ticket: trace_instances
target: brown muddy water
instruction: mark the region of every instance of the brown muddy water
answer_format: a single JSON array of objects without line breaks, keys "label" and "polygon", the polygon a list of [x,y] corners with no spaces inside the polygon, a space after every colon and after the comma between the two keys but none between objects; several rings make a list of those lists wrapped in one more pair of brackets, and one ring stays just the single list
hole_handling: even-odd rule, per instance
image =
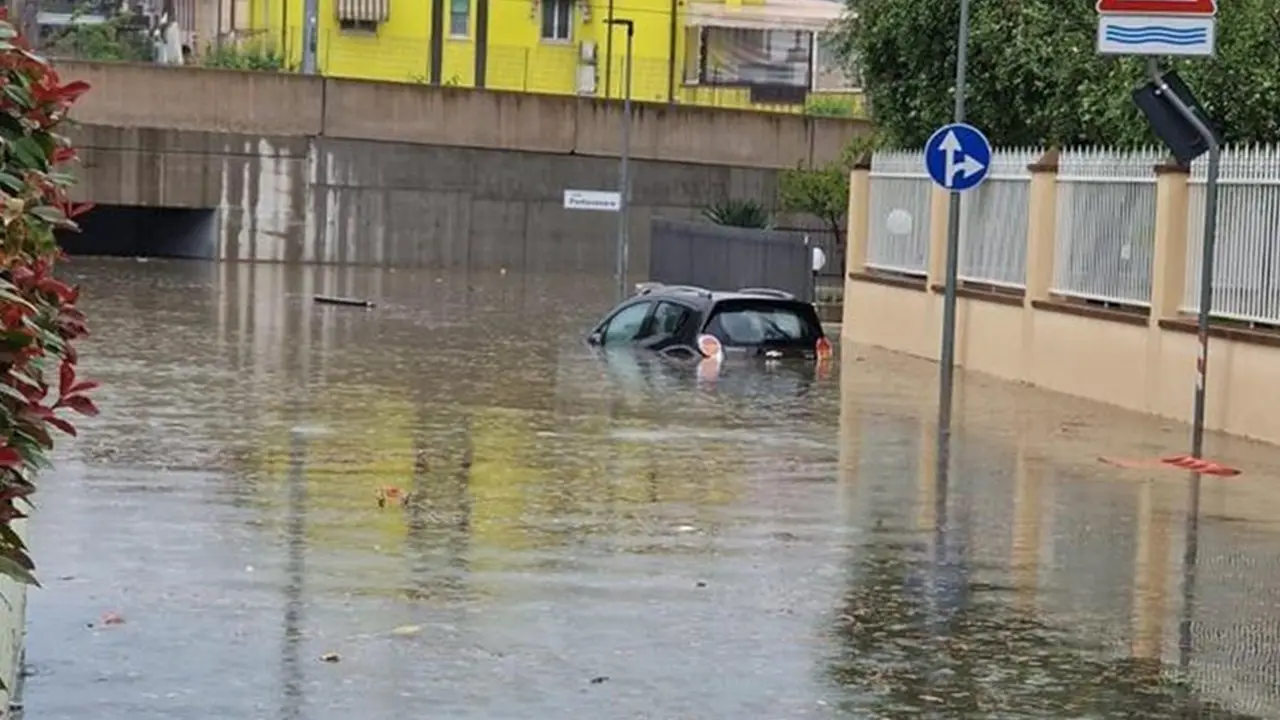
[{"label": "brown muddy water", "polygon": [[[1097,454],[1145,456],[1183,449],[1183,427],[979,378],[961,379],[953,472],[943,485],[931,476],[934,365],[863,348],[843,347],[835,373],[727,374],[711,387],[681,371],[622,356],[601,360],[581,344],[582,331],[609,306],[611,281],[588,279],[77,259],[67,270],[83,285],[96,336],[84,349],[86,372],[103,380],[102,413],[60,452],[59,468],[44,479],[31,536],[46,588],[31,592],[26,718],[402,719],[412,717],[522,719],[1077,718],[1280,717],[1280,510],[1276,450],[1214,438],[1216,456],[1247,466],[1242,479],[1193,482],[1183,474],[1121,471],[1096,463]],[[376,310],[315,306],[308,298],[318,292],[374,297]],[[377,504],[384,487],[410,499]],[[103,613],[119,613],[123,624],[102,625]]]}]

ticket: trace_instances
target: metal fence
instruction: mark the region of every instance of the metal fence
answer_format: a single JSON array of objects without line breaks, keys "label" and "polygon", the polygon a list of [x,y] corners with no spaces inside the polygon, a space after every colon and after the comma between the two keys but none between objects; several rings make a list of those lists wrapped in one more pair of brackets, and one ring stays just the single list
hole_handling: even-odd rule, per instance
[{"label": "metal fence", "polygon": [[[1219,195],[1212,302],[1214,315],[1235,320],[1272,324],[1280,322],[1280,163],[1280,146],[1231,147],[1224,150]],[[1183,310],[1197,312],[1200,300],[1200,273],[1203,248],[1203,224],[1205,208],[1206,161],[1193,163],[1189,190],[1187,271]]]},{"label": "metal fence", "polygon": [[1058,202],[1053,285],[1051,290],[1057,294],[1126,305],[1150,306],[1153,249],[1155,236],[1156,192],[1154,169],[1167,155],[1154,149],[1126,153],[1104,148],[1069,149],[1061,154],[1057,190]]},{"label": "metal fence", "polygon": [[730,227],[708,223],[653,218],[651,224],[649,280],[670,284],[694,285],[716,290],[732,290],[748,287],[768,287],[783,290],[807,300],[813,297],[814,290],[810,248],[802,233]]},{"label": "metal fence", "polygon": [[[923,276],[927,274],[931,217],[932,182],[925,172],[922,152],[912,151],[877,152],[873,157],[870,178],[870,223],[866,265],[871,268],[912,275]],[[906,227],[889,228],[889,219],[891,214],[909,221]]]},{"label": "metal fence", "polygon": [[1030,177],[1028,166],[1043,154],[1043,150],[1027,148],[996,151],[993,155],[988,178],[979,188],[962,196],[959,277],[966,280],[1018,288],[1025,287]]}]

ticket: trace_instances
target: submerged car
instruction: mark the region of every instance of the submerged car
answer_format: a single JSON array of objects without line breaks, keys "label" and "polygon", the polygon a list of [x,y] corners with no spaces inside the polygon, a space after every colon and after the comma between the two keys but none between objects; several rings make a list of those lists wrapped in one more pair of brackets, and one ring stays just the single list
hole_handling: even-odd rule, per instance
[{"label": "submerged car", "polygon": [[622,302],[597,325],[588,337],[588,344],[608,349],[627,347],[658,353],[667,357],[694,361],[711,360],[716,363],[737,356],[767,360],[789,360],[825,361],[832,355],[832,345],[824,333],[814,306],[784,291],[766,288],[746,288],[732,292],[714,291],[695,286],[646,283],[639,286],[637,294]]}]

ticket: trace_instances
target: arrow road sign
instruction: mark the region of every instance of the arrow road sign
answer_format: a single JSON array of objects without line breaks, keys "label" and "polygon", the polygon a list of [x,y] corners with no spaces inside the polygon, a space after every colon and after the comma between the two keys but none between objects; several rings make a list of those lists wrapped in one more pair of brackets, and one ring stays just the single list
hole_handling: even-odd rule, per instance
[{"label": "arrow road sign", "polygon": [[985,135],[975,127],[962,123],[954,123],[942,127],[933,134],[925,146],[925,163],[928,174],[935,183],[947,190],[964,191],[977,187],[987,178],[991,161],[992,149]]}]

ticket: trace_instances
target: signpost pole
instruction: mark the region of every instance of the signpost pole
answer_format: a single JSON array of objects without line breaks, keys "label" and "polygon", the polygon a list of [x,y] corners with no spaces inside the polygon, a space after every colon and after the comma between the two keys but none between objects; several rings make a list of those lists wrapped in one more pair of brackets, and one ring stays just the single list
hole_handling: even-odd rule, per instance
[{"label": "signpost pole", "polygon": [[1191,456],[1200,459],[1203,453],[1209,332],[1209,323],[1212,310],[1212,299],[1216,237],[1218,188],[1220,171],[1221,148],[1215,134],[1177,94],[1173,92],[1161,74],[1155,58],[1148,58],[1147,68],[1153,82],[1161,91],[1161,97],[1171,104],[1204,139],[1208,147],[1208,166],[1207,170],[1200,275],[1198,316],[1197,321],[1198,350],[1192,424]]},{"label": "signpost pole", "polygon": [[[938,416],[937,424],[936,478],[945,478],[949,467],[949,459],[954,371],[955,337],[961,208],[961,194],[953,188],[949,196],[942,338],[941,342]],[[965,119],[967,60],[967,48],[969,32],[969,0],[961,0],[956,67],[954,123],[963,123]]]},{"label": "signpost pole", "polygon": [[621,123],[621,141],[619,171],[619,186],[620,202],[617,221],[617,265],[616,270],[619,302],[627,297],[626,280],[629,248],[628,241],[629,171],[631,108],[632,53],[633,49],[634,25],[631,19],[611,18],[606,21],[610,26],[621,25],[626,28],[626,43],[625,66],[623,85],[623,117]]}]

